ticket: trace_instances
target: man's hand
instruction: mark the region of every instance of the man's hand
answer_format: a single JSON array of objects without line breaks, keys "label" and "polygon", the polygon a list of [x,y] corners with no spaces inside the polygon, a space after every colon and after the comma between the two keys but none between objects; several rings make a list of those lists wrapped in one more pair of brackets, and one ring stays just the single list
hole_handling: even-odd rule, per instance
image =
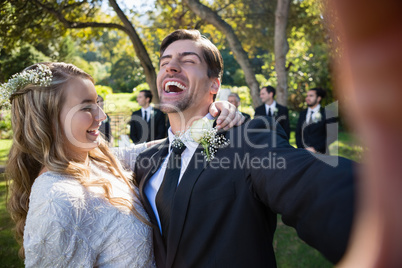
[{"label": "man's hand", "polygon": [[213,117],[217,117],[219,115],[216,122],[217,124],[216,128],[219,129],[227,130],[233,127],[234,126],[238,126],[244,123],[245,119],[245,117],[239,112],[235,106],[230,103],[226,101],[217,101],[213,103],[212,103],[209,108],[209,112]]},{"label": "man's hand", "polygon": [[305,149],[313,153],[314,153],[318,152],[312,147],[309,147],[305,148]]}]

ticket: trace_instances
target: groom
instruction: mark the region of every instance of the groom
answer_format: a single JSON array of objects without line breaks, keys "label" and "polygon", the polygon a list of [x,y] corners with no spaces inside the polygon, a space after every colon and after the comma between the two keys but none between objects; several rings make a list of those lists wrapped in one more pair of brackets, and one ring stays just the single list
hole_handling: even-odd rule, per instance
[{"label": "groom", "polygon": [[[223,66],[222,58],[217,48],[196,30],[176,30],[163,40],[160,52],[160,69],[157,80],[162,110],[168,114],[171,125],[168,138],[159,145],[150,148],[138,157],[134,171],[143,203],[154,227],[154,240],[155,256],[158,267],[277,267],[272,242],[276,227],[277,213],[281,214],[284,223],[295,228],[302,239],[335,263],[342,257],[346,247],[352,222],[354,203],[354,188],[352,162],[340,157],[338,167],[331,167],[305,150],[295,149],[289,145],[283,129],[278,126],[275,132],[269,130],[269,123],[263,118],[253,120],[242,126],[233,128],[222,135],[230,142],[227,147],[218,149],[213,159],[207,160],[203,155],[204,148],[194,141],[183,139],[184,146],[171,145],[176,133],[187,131],[193,120],[205,116],[209,119],[208,109],[219,89]],[[181,155],[181,171],[177,172],[178,182],[173,182],[173,195],[161,202],[161,196],[169,196],[166,192],[167,186],[172,180],[170,165],[171,156]],[[179,147],[185,150],[181,154],[175,150]]]}]

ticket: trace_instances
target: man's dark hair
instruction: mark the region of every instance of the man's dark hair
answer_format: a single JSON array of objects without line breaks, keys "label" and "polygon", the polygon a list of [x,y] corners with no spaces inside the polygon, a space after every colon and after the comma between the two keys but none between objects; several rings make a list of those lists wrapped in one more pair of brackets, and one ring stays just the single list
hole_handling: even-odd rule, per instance
[{"label": "man's dark hair", "polygon": [[326,95],[326,91],[323,89],[318,87],[316,88],[308,89],[314,91],[315,91],[317,96],[317,97],[321,97],[321,101],[322,100],[324,99]]},{"label": "man's dark hair", "polygon": [[151,100],[148,102],[152,102],[152,98],[153,96],[150,90],[142,90],[139,92],[144,92],[144,94],[145,98],[149,98]]},{"label": "man's dark hair", "polygon": [[196,42],[200,44],[203,53],[203,57],[208,66],[208,70],[207,74],[209,78],[221,78],[223,73],[223,59],[217,47],[197,30],[189,30],[181,29],[173,32],[164,38],[161,45],[160,50],[160,56],[162,56],[167,47],[174,42],[180,40],[191,40]]},{"label": "man's dark hair", "polygon": [[265,88],[267,92],[267,93],[271,93],[272,91],[273,95],[273,99],[275,96],[276,92],[275,88],[269,85],[264,87],[261,89],[261,90]]}]

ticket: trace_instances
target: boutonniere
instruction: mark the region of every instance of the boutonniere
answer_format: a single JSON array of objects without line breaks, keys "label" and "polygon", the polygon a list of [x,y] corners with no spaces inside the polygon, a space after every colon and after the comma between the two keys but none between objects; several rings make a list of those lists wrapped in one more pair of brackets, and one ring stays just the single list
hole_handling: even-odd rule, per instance
[{"label": "boutonniere", "polygon": [[277,115],[278,111],[278,108],[276,106],[274,109],[274,115]]},{"label": "boutonniere", "polygon": [[319,112],[315,112],[313,115],[313,122],[316,123],[320,121],[321,121],[322,117],[321,113],[318,111]]},{"label": "boutonniere", "polygon": [[220,148],[223,148],[229,145],[229,141],[221,134],[217,134],[218,130],[213,127],[214,119],[210,120],[206,118],[202,118],[194,122],[190,128],[189,131],[190,138],[196,142],[201,144],[204,149],[205,150],[201,152],[207,161],[211,161],[215,156],[216,151]]}]

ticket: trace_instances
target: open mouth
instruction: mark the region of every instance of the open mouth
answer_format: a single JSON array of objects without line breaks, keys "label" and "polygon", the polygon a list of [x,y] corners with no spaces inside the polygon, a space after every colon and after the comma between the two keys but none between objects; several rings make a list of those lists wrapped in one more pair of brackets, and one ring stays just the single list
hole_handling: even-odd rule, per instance
[{"label": "open mouth", "polygon": [[165,83],[164,90],[167,93],[176,93],[181,92],[187,88],[182,84],[178,82],[174,81],[170,81]]},{"label": "open mouth", "polygon": [[99,130],[97,129],[93,129],[95,130],[87,130],[87,134],[88,133],[92,135],[98,135],[99,134]]}]

